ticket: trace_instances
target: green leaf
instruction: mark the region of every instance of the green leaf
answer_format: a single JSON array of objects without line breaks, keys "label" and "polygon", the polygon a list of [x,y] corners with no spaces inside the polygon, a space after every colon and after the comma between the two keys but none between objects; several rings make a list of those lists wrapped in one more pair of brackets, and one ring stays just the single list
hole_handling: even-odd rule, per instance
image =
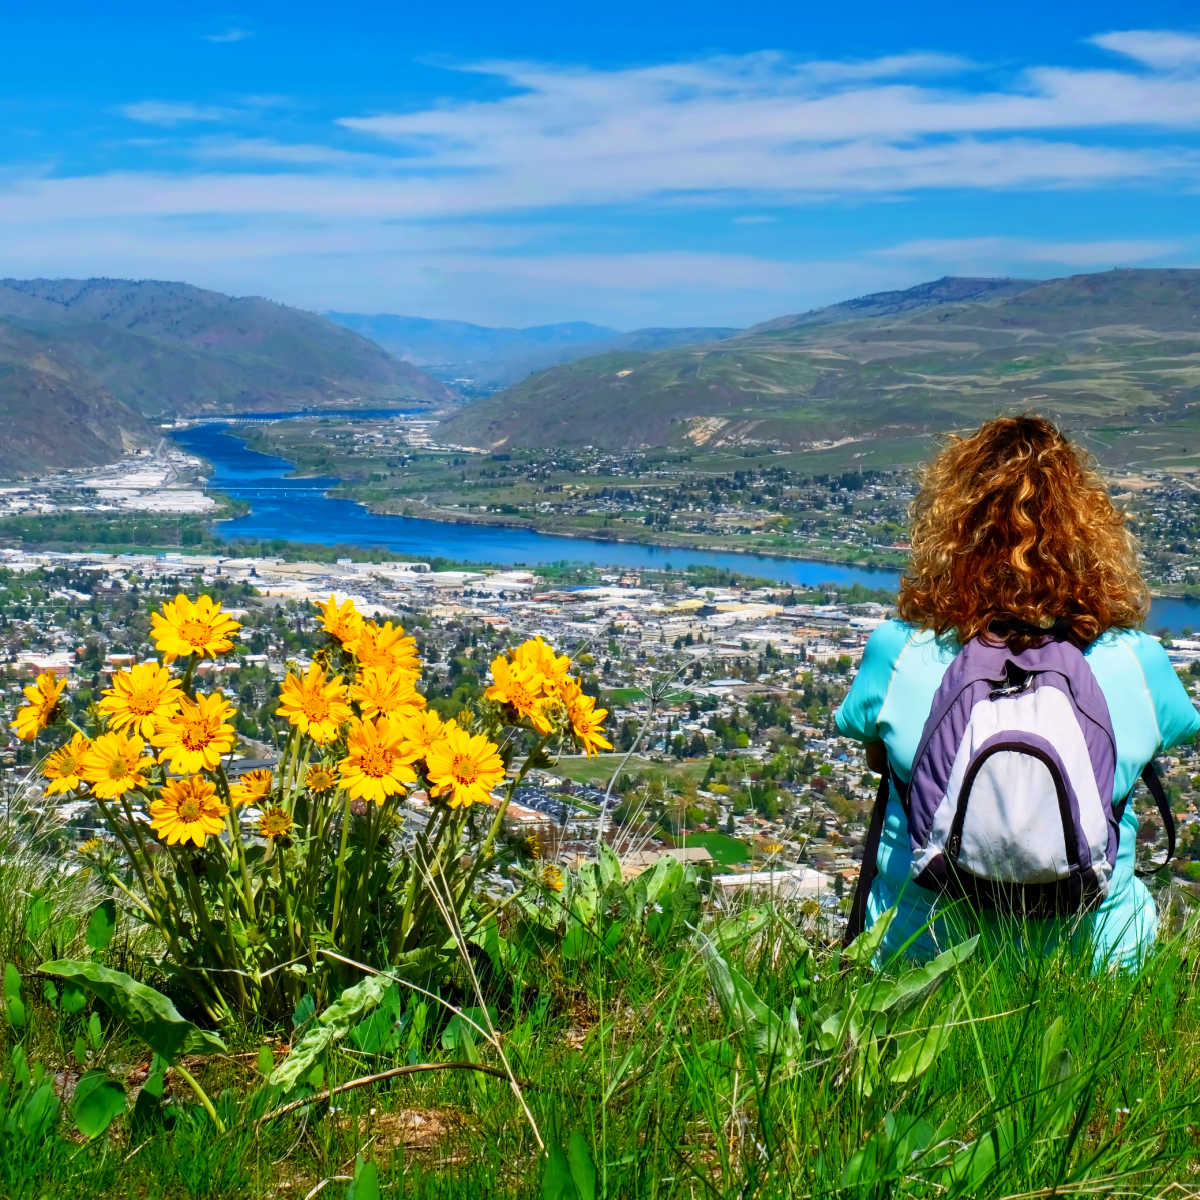
[{"label": "green leaf", "polygon": [[590,1152],[588,1142],[581,1132],[573,1132],[570,1136],[568,1142],[567,1156],[571,1179],[578,1194],[580,1200],[596,1200],[596,1171]]},{"label": "green leaf", "polygon": [[287,1091],[298,1084],[330,1045],[342,1038],[359,1019],[376,1008],[393,981],[387,975],[372,975],[344,991],[336,1002],[319,1015],[293,1048],[285,1060],[275,1068],[269,1078],[270,1083]]},{"label": "green leaf", "polygon": [[40,939],[51,926],[54,916],[53,909],[49,901],[43,896],[38,895],[33,898],[26,915],[25,928],[25,935],[31,944],[36,946]]},{"label": "green leaf", "polygon": [[25,1028],[27,1020],[26,1008],[21,998],[22,983],[20,974],[13,962],[6,962],[3,975],[3,992],[5,1004],[5,1013],[8,1023],[15,1029]]},{"label": "green leaf", "polygon": [[854,963],[862,965],[871,965],[882,943],[888,929],[896,914],[896,908],[890,908],[881,914],[871,927],[860,934],[843,951],[843,957]]},{"label": "green leaf", "polygon": [[542,1179],[541,1200],[578,1200],[578,1194],[574,1184],[566,1155],[558,1141],[554,1140],[548,1145]]},{"label": "green leaf", "polygon": [[87,994],[82,988],[70,983],[64,983],[61,992],[62,1011],[69,1015],[75,1015],[82,1011],[87,1003]]},{"label": "green leaf", "polygon": [[347,1193],[347,1200],[379,1200],[380,1196],[378,1169],[373,1162],[360,1160],[356,1167],[354,1178]]},{"label": "green leaf", "polygon": [[52,1008],[57,1007],[59,996],[58,990],[50,980],[45,980],[43,986],[43,996],[47,1004]]},{"label": "green leaf", "polygon": [[299,1030],[311,1021],[316,1012],[315,1002],[311,994],[306,992],[297,1003],[293,1012],[292,1021],[293,1030]]},{"label": "green leaf", "polygon": [[979,934],[953,946],[923,965],[909,970],[890,986],[869,996],[865,1005],[867,1011],[877,1013],[893,1012],[898,1013],[912,1006],[938,986],[948,973],[972,956],[979,944]]},{"label": "green leaf", "polygon": [[[163,1096],[165,1089],[164,1068],[160,1067],[157,1071],[153,1069],[138,1093],[131,1116],[131,1127],[134,1134],[139,1136],[162,1124],[164,1115]],[[162,1060],[155,1059],[156,1065]]]},{"label": "green leaf", "polygon": [[100,1049],[103,1042],[103,1031],[99,1016],[96,1012],[91,1012],[86,1028],[87,1039],[91,1049],[95,1051]]},{"label": "green leaf", "polygon": [[85,1073],[78,1082],[73,1104],[73,1111],[76,1127],[85,1137],[92,1139],[105,1132],[113,1120],[124,1111],[126,1100],[125,1091],[121,1084],[108,1076],[106,1072],[96,1070]]},{"label": "green leaf", "polygon": [[86,943],[96,953],[102,952],[111,942],[115,932],[116,918],[116,906],[114,901],[110,898],[104,900],[92,913],[85,932]]},{"label": "green leaf", "polygon": [[904,1040],[904,1047],[888,1069],[888,1079],[894,1083],[908,1083],[918,1078],[930,1068],[948,1043],[952,1027],[958,1015],[960,1005],[957,1001],[937,1023],[919,1032],[908,1035]]},{"label": "green leaf", "polygon": [[167,997],[121,972],[90,962],[58,960],[41,965],[41,972],[70,980],[88,990],[105,1004],[115,1016],[124,1021],[132,1033],[168,1062],[174,1062],[186,1054],[203,1054],[226,1051],[226,1046],[218,1035],[201,1029],[181,1015]]},{"label": "green leaf", "polygon": [[714,994],[727,1020],[734,1028],[745,1032],[759,1051],[788,1057],[800,1051],[802,1041],[794,1011],[786,1019],[773,1011],[758,997],[750,983],[731,967],[709,939],[701,937],[700,946]]},{"label": "green leaf", "polygon": [[82,1068],[87,1064],[87,1046],[83,1036],[77,1036],[74,1043],[73,1054],[77,1065]]},{"label": "green leaf", "polygon": [[257,1059],[257,1068],[259,1073],[265,1077],[269,1076],[274,1068],[274,1055],[271,1049],[268,1045],[264,1045],[259,1048]]}]

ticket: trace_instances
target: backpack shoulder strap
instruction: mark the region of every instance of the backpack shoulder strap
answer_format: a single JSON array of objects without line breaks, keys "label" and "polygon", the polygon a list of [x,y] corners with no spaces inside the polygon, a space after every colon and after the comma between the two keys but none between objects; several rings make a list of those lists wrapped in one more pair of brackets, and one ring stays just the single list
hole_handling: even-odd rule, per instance
[{"label": "backpack shoulder strap", "polygon": [[1141,778],[1153,797],[1164,824],[1167,838],[1167,852],[1165,860],[1157,866],[1135,870],[1136,875],[1143,877],[1150,876],[1170,863],[1175,854],[1176,844],[1176,825],[1170,805],[1153,760],[1146,765],[1141,774]]},{"label": "backpack shoulder strap", "polygon": [[878,853],[890,790],[892,771],[889,762],[882,773],[870,820],[863,857],[843,940],[843,946],[848,946],[865,928],[867,899],[878,867]]}]

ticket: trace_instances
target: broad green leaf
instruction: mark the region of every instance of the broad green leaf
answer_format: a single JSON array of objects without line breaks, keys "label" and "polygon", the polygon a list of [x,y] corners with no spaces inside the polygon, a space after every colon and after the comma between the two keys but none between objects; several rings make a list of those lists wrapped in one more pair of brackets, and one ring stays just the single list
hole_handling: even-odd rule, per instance
[{"label": "broad green leaf", "polygon": [[558,1141],[554,1139],[547,1148],[542,1178],[541,1200],[578,1200],[578,1194],[574,1184],[566,1155]]},{"label": "broad green leaf", "polygon": [[103,900],[92,913],[85,932],[86,943],[96,953],[102,952],[111,942],[115,932],[116,918],[116,906],[114,901],[110,898]]},{"label": "broad green leaf", "polygon": [[86,1027],[87,1039],[92,1050],[99,1050],[103,1043],[103,1031],[99,1016],[94,1010],[90,1015]]},{"label": "broad green leaf", "polygon": [[96,1138],[107,1130],[113,1119],[124,1111],[126,1101],[125,1090],[119,1082],[109,1077],[105,1071],[96,1070],[85,1073],[79,1080],[73,1103],[73,1111],[76,1127],[88,1139]]},{"label": "broad green leaf", "polygon": [[54,918],[53,908],[48,899],[40,895],[36,895],[33,899],[26,914],[25,929],[25,935],[31,944],[36,946],[41,938],[50,927]]},{"label": "broad green leaf", "polygon": [[296,1004],[292,1017],[292,1024],[293,1030],[299,1030],[310,1022],[316,1013],[315,1002],[311,994],[306,992]]},{"label": "broad green leaf", "polygon": [[19,1088],[24,1088],[29,1085],[31,1077],[26,1054],[22,1045],[18,1044],[13,1049],[10,1060],[13,1074],[13,1078]]},{"label": "broad green leaf", "polygon": [[906,972],[894,984],[869,996],[865,1006],[868,1011],[876,1013],[900,1012],[910,1007],[931,992],[944,978],[947,974],[972,956],[980,942],[978,934],[941,953],[927,963]]},{"label": "broad green leaf", "polygon": [[854,963],[868,965],[872,963],[896,914],[896,908],[890,908],[881,914],[871,927],[860,934],[843,951],[843,957]]},{"label": "broad green leaf", "polygon": [[46,1140],[50,1137],[57,1122],[60,1109],[60,1103],[51,1083],[47,1081],[35,1086],[27,1098],[19,1113],[18,1122],[23,1138],[28,1142],[37,1142]]},{"label": "broad green leaf", "polygon": [[131,1116],[131,1126],[135,1135],[140,1135],[160,1125],[164,1118],[163,1095],[165,1090],[164,1067],[159,1066],[160,1060],[156,1059],[155,1064],[158,1069],[152,1068],[151,1072],[137,1096]]},{"label": "broad green leaf", "polygon": [[567,1156],[571,1179],[580,1200],[596,1200],[596,1171],[590,1152],[588,1142],[582,1133],[576,1131],[571,1134],[568,1140]]},{"label": "broad green leaf", "polygon": [[61,991],[62,1011],[69,1015],[75,1015],[82,1011],[87,1003],[87,994],[82,988],[70,983],[64,983]]},{"label": "broad green leaf", "polygon": [[51,980],[45,980],[43,986],[43,996],[47,1004],[53,1008],[57,1008],[59,996],[58,990]]},{"label": "broad green leaf", "polygon": [[225,1044],[217,1034],[201,1029],[181,1015],[167,997],[121,972],[90,962],[57,960],[43,964],[39,969],[43,973],[70,980],[92,993],[129,1027],[132,1033],[168,1062],[174,1062],[186,1054],[203,1054],[226,1051]]},{"label": "broad green leaf", "polygon": [[87,1064],[87,1045],[82,1035],[75,1038],[73,1053],[77,1065],[82,1068]]},{"label": "broad green leaf", "polygon": [[3,995],[6,1002],[14,999],[20,999],[22,983],[19,971],[12,962],[6,962],[3,974]]},{"label": "broad green leaf", "polygon": [[285,1060],[276,1067],[269,1078],[270,1083],[287,1091],[300,1082],[330,1045],[344,1037],[355,1022],[376,1008],[393,981],[387,975],[372,975],[342,992],[338,1000],[317,1017],[293,1048]]},{"label": "broad green leaf", "polygon": [[270,1075],[274,1068],[274,1055],[271,1049],[268,1045],[264,1045],[259,1048],[257,1059],[257,1068],[259,1073],[265,1077]]},{"label": "broad green leaf", "polygon": [[956,1001],[937,1023],[924,1030],[909,1035],[902,1039],[902,1048],[888,1070],[888,1079],[894,1083],[908,1083],[918,1078],[930,1068],[948,1043],[952,1027],[958,1015],[961,1005]]},{"label": "broad green leaf", "polygon": [[347,1193],[347,1200],[380,1200],[378,1169],[373,1161],[359,1161],[356,1167],[354,1178]]},{"label": "broad green leaf", "polygon": [[789,1013],[787,1020],[774,1012],[758,997],[750,983],[731,967],[709,939],[701,937],[700,948],[717,1001],[730,1024],[747,1033],[758,1051],[787,1056],[797,1053],[801,1047],[801,1037],[794,1012]]}]

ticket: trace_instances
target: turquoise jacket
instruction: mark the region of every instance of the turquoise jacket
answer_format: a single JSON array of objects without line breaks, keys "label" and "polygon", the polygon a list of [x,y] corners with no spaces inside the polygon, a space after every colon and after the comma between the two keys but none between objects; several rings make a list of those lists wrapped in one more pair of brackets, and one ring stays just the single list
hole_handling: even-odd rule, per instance
[{"label": "turquoise jacket", "polygon": [[[960,644],[952,635],[939,636],[899,620],[887,620],[872,633],[850,690],[834,717],[840,732],[859,741],[883,741],[892,769],[906,781],[934,695]],[[1141,631],[1109,630],[1084,652],[1106,699],[1116,740],[1117,758],[1113,797],[1119,799],[1131,793],[1145,764],[1157,754],[1193,737],[1200,728],[1200,718],[1158,641]],[[1065,936],[1090,939],[1097,969],[1114,965],[1136,968],[1157,934],[1157,917],[1152,897],[1133,871],[1138,817],[1131,801],[1124,810],[1116,865],[1108,894],[1099,909],[1080,917],[1029,922],[1018,936],[1043,949]],[[918,959],[928,958],[962,935],[959,922],[952,930],[939,911],[939,897],[911,882],[911,853],[906,816],[893,786],[887,809],[878,857],[878,871],[868,899],[867,926],[891,906],[897,910],[880,951],[883,959],[901,951]],[[1001,918],[983,917],[985,932],[998,932]],[[1005,922],[1004,937],[1014,937],[1011,920]]]}]

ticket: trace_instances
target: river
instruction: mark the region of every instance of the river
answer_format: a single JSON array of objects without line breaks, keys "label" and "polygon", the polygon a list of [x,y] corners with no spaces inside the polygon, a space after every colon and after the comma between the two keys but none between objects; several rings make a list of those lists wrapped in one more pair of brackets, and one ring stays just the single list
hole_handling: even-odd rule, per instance
[{"label": "river", "polygon": [[[872,588],[895,589],[899,578],[897,571],[764,555],[706,551],[544,534],[521,528],[448,522],[373,513],[357,502],[325,494],[339,482],[333,477],[294,478],[289,461],[250,449],[227,423],[210,423],[176,431],[172,436],[184,449],[213,463],[211,487],[251,506],[247,515],[214,524],[214,534],[229,541],[278,539],[319,545],[378,546],[419,561],[437,558],[512,566],[567,562],[636,569],[679,569],[694,565],[711,566],[795,586],[857,583]],[[1150,630],[1200,628],[1200,601],[1156,597],[1147,624]]]}]

